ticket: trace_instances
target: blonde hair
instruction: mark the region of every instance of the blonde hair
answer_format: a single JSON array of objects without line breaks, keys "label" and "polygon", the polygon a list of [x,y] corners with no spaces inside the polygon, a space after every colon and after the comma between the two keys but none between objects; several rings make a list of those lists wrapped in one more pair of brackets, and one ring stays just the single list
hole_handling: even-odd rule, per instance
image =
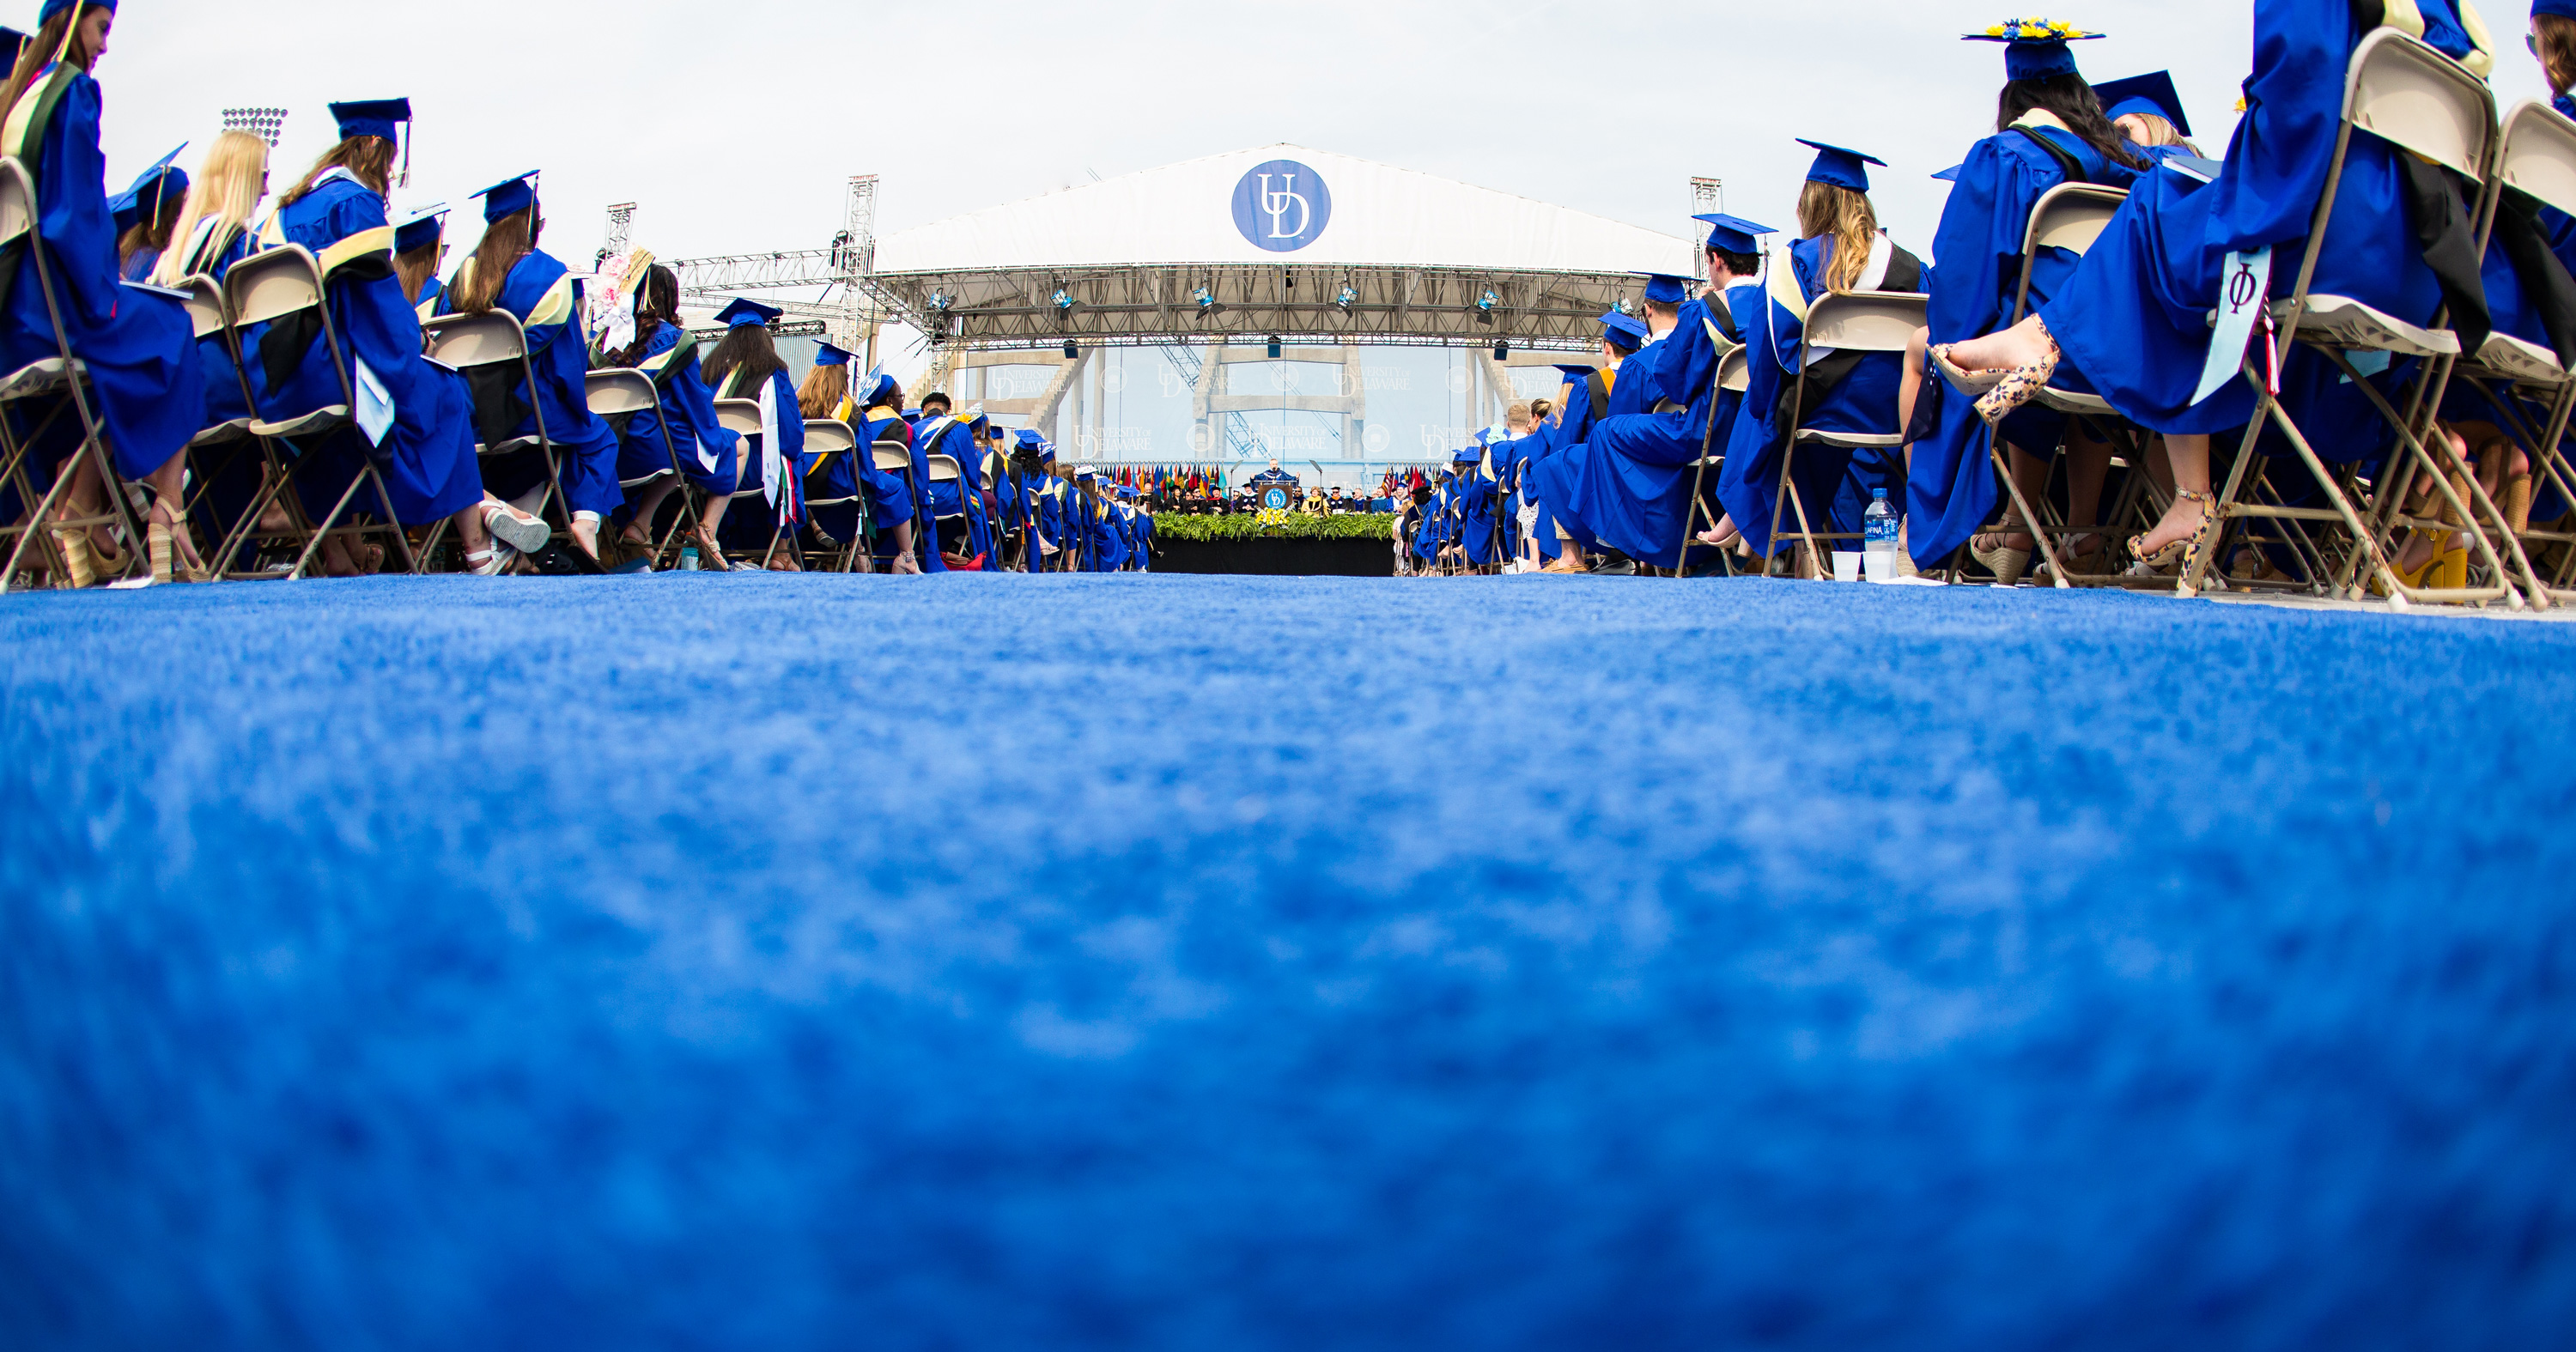
[{"label": "blonde hair", "polygon": [[2173,122],[2161,115],[2150,113],[2132,113],[2124,116],[2121,121],[2135,120],[2146,132],[2146,139],[2139,144],[2149,148],[2180,147],[2194,157],[2201,157],[2201,151],[2195,144],[2183,136]]},{"label": "blonde hair", "polygon": [[1874,209],[1866,194],[1830,184],[1811,181],[1804,186],[1798,208],[1801,236],[1807,240],[1829,235],[1835,242],[1825,279],[1827,290],[1848,292],[1866,272],[1878,233]]},{"label": "blonde hair", "polygon": [[1527,401],[1515,401],[1506,407],[1506,422],[1528,424],[1535,421],[1532,402]]},{"label": "blonde hair", "polygon": [[[261,137],[242,131],[224,131],[211,146],[193,181],[170,248],[166,248],[149,278],[153,284],[172,286],[205,269],[246,225],[261,196],[267,167],[267,145]],[[197,241],[199,224],[209,219],[218,222],[195,251],[183,246]]]},{"label": "blonde hair", "polygon": [[849,368],[845,365],[818,365],[810,370],[798,394],[799,407],[803,417],[816,420],[827,420],[836,417],[849,392]]},{"label": "blonde hair", "polygon": [[487,224],[480,242],[450,283],[447,304],[449,309],[460,314],[483,314],[494,308],[513,268],[534,250],[534,206]]}]

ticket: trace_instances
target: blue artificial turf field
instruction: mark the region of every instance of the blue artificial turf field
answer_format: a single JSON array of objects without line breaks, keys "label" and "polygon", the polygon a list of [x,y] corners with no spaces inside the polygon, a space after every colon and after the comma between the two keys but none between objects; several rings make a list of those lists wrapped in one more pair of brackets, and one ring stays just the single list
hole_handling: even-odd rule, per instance
[{"label": "blue artificial turf field", "polygon": [[1540,578],[1441,583],[1167,578],[664,578],[321,583],[0,600],[0,1343],[13,1348],[1788,1348],[2567,1347],[2576,1315],[2576,626],[2280,612],[2111,595]]}]

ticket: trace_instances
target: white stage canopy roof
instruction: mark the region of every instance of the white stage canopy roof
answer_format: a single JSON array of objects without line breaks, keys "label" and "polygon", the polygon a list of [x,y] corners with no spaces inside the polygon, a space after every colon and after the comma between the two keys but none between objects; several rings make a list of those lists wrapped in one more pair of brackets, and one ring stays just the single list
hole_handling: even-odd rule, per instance
[{"label": "white stage canopy roof", "polygon": [[1426,267],[1608,274],[1692,269],[1693,241],[1519,196],[1321,150],[1282,144],[1200,158],[962,215],[878,237],[874,267],[880,273],[1218,263]]}]

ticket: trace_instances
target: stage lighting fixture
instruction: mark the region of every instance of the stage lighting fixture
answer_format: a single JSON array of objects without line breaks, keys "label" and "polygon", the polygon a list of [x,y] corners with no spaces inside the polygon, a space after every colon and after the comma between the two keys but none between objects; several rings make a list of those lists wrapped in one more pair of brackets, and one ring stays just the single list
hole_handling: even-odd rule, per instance
[{"label": "stage lighting fixture", "polygon": [[952,299],[943,292],[934,291],[929,298],[928,304],[931,309],[938,312],[944,313],[950,309],[953,303]]},{"label": "stage lighting fixture", "polygon": [[1068,314],[1074,308],[1075,302],[1067,290],[1060,288],[1053,293],[1052,302],[1061,313]]},{"label": "stage lighting fixture", "polygon": [[1493,359],[1498,362],[1506,361],[1510,354],[1510,346],[1508,341],[1497,341],[1493,348]]},{"label": "stage lighting fixture", "polygon": [[1074,360],[1079,358],[1080,351],[1076,342],[1068,341],[1063,344],[1062,353],[1066,360]]},{"label": "stage lighting fixture", "polygon": [[1499,296],[1488,287],[1481,295],[1475,304],[1477,322],[1482,325],[1492,325],[1492,310],[1499,302]]},{"label": "stage lighting fixture", "polygon": [[1276,335],[1268,337],[1267,352],[1269,359],[1277,360],[1282,357],[1283,347],[1282,340]]},{"label": "stage lighting fixture", "polygon": [[1356,302],[1357,294],[1352,286],[1345,284],[1340,288],[1335,301],[1336,306],[1346,315],[1350,314]]}]

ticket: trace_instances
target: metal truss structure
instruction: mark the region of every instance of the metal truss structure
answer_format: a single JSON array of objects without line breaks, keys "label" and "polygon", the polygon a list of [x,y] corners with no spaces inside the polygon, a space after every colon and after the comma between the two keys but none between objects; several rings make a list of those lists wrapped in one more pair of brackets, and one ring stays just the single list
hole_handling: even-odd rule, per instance
[{"label": "metal truss structure", "polygon": [[1580,351],[1597,343],[1599,314],[1632,299],[1643,283],[1627,274],[1442,267],[1179,263],[1096,267],[971,269],[874,275],[866,281],[884,308],[926,334],[935,345],[990,349],[1207,343],[1218,340],[1461,347],[1505,343],[1515,348]]}]

